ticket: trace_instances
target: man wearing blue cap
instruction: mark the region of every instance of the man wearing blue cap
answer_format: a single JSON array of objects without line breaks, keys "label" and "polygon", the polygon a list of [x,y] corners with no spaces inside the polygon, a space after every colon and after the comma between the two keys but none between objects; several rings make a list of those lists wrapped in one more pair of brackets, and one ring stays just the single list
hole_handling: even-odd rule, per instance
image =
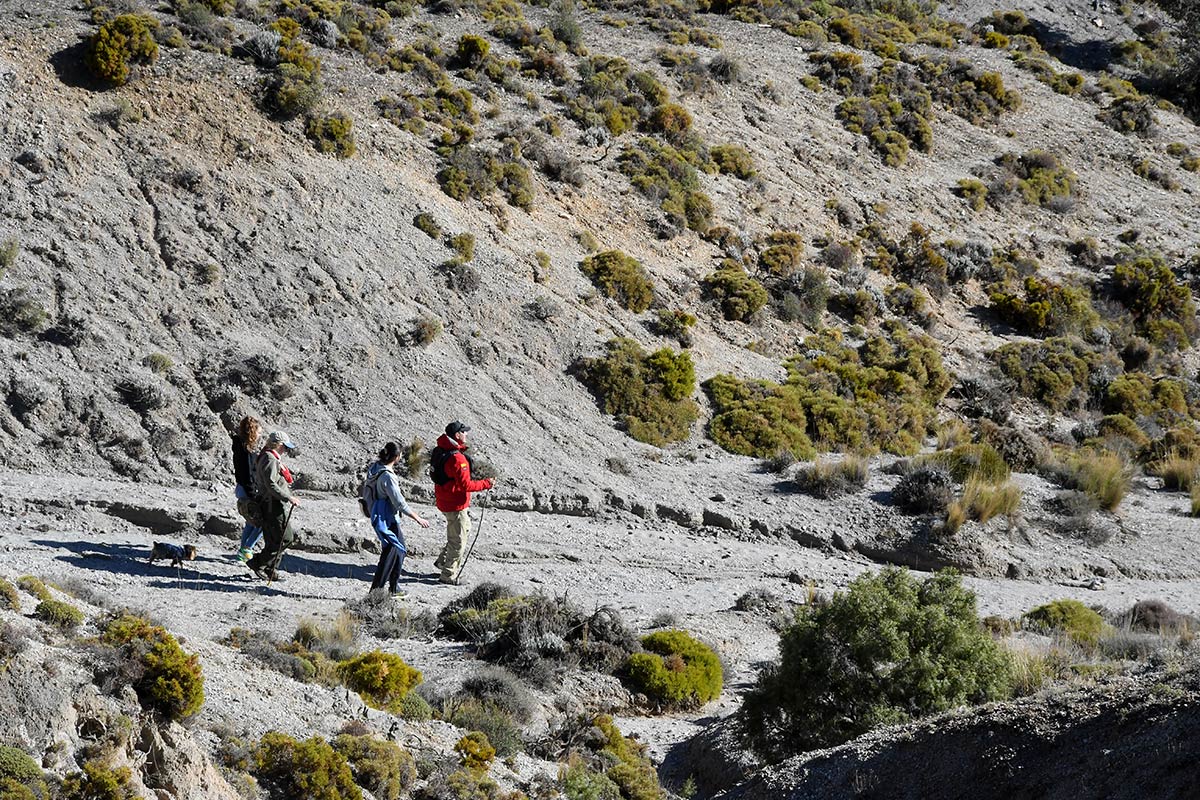
[{"label": "man wearing blue cap", "polygon": [[255,461],[255,488],[261,512],[261,521],[266,545],[261,552],[245,563],[261,579],[272,581],[283,580],[277,570],[284,551],[295,539],[290,525],[291,509],[301,504],[293,495],[289,484],[285,477],[280,457],[283,451],[291,452],[296,449],[290,438],[285,432],[277,430],[269,434],[265,445]]}]

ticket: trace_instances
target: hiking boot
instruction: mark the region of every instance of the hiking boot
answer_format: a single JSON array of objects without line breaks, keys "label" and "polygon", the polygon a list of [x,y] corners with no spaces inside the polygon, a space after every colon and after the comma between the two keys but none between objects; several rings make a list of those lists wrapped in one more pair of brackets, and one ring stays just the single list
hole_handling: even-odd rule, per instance
[{"label": "hiking boot", "polygon": [[407,593],[402,590],[396,589],[389,592],[390,597],[394,599],[401,599],[405,597]]},{"label": "hiking boot", "polygon": [[266,573],[267,579],[271,582],[284,582],[286,579],[284,574],[273,570]]},{"label": "hiking boot", "polygon": [[449,585],[461,585],[459,579],[455,578],[446,578],[442,577],[444,578],[439,578],[439,583]]},{"label": "hiking boot", "polygon": [[263,581],[268,581],[269,579],[266,572],[262,568],[256,567],[251,567],[251,570],[254,576]]}]

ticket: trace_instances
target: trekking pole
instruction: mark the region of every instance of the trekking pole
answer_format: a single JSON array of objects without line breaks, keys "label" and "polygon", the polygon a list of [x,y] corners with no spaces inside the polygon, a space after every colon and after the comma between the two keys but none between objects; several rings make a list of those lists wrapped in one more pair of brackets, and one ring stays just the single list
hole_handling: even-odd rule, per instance
[{"label": "trekking pole", "polygon": [[[289,504],[289,506],[284,525],[282,526],[281,535],[280,550],[282,550],[286,545],[284,541],[285,540],[292,513],[296,505]],[[275,574],[276,570],[273,566],[268,574],[267,588],[269,588],[273,581],[271,576]],[[282,552],[279,553],[280,561],[282,557]]]},{"label": "trekking pole", "polygon": [[461,563],[458,571],[455,576],[455,583],[457,583],[462,573],[464,568],[472,553],[482,530],[482,524],[486,507],[481,507],[481,512],[475,535]]}]

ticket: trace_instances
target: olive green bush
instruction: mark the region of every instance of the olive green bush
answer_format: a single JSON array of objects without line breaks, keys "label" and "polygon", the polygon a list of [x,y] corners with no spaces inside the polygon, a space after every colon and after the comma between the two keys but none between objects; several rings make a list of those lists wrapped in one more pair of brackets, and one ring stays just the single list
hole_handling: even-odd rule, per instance
[{"label": "olive green bush", "polygon": [[615,300],[623,307],[636,313],[646,310],[654,301],[654,287],[652,279],[638,260],[618,250],[609,250],[587,256],[580,264],[580,268],[606,296]]},{"label": "olive green bush", "polygon": [[84,614],[72,605],[65,602],[51,599],[41,601],[35,609],[34,613],[37,618],[63,631],[72,631],[84,621]]},{"label": "olive green bush", "polygon": [[1070,599],[1060,599],[1037,607],[1026,613],[1023,618],[1025,625],[1036,630],[1060,632],[1068,636],[1077,643],[1094,646],[1108,627],[1099,613],[1076,600]]},{"label": "olive green bush", "polygon": [[767,760],[778,760],[809,749],[842,743],[878,725],[899,722],[962,705],[1006,698],[1011,692],[1010,660],[979,623],[974,594],[963,587],[957,574],[946,570],[919,582],[906,570],[886,569],[878,573],[862,575],[827,602],[802,608],[780,639],[780,662],[764,672],[744,703],[740,716],[750,745]]},{"label": "olive green bush", "polygon": [[709,152],[710,156],[720,172],[724,174],[729,174],[742,179],[752,178],[756,173],[752,156],[744,147],[734,144],[712,146]]},{"label": "olive green bush", "polygon": [[41,601],[48,601],[54,599],[44,582],[39,578],[31,575],[24,575],[17,578],[17,587]]},{"label": "olive green bush", "polygon": [[21,610],[21,606],[19,594],[16,588],[12,583],[5,579],[0,578],[0,608],[11,610],[19,613]]},{"label": "olive green bush", "polygon": [[929,230],[918,223],[912,223],[904,237],[895,241],[874,226],[865,230],[867,241],[875,246],[875,250],[867,254],[865,261],[866,266],[912,285],[923,285],[935,298],[944,296],[949,286],[949,263],[939,247],[933,242]]},{"label": "olive green bush", "polygon": [[1184,348],[1195,338],[1200,329],[1196,316],[1196,308],[1191,289],[1176,276],[1160,253],[1127,248],[1118,253],[1111,279],[1112,297],[1129,310],[1139,331],[1156,344],[1171,349]]},{"label": "olive green bush", "polygon": [[1041,336],[1082,334],[1099,324],[1099,316],[1093,308],[1089,291],[1082,286],[1063,285],[1031,276],[1025,278],[1020,293],[1004,283],[993,286],[990,291],[991,308],[999,318],[1024,333]]},{"label": "olive green bush", "polygon": [[305,133],[313,143],[318,152],[335,155],[339,158],[348,158],[354,155],[356,148],[353,132],[353,120],[343,112],[320,117],[309,117],[305,126]]},{"label": "olive green bush", "polygon": [[422,673],[406,664],[400,656],[375,650],[354,657],[339,663],[338,671],[343,683],[349,688],[358,693],[365,703],[375,708],[392,711],[399,711],[400,702],[406,694],[423,680]]},{"label": "olive green bush", "polygon": [[353,773],[346,756],[334,748],[325,739],[315,736],[303,741],[298,741],[278,731],[267,731],[253,748],[251,771],[271,800],[292,800],[296,798],[318,798],[322,800],[361,800],[362,792],[354,782]]},{"label": "olive green bush", "polygon": [[984,183],[976,179],[961,179],[956,186],[956,193],[968,202],[972,209],[976,211],[983,211],[987,204],[988,189]]},{"label": "olive green bush", "polygon": [[48,315],[41,303],[31,296],[26,287],[19,286],[0,290],[0,335],[11,338],[24,334],[35,334],[41,332],[46,326]]},{"label": "olive green bush", "polygon": [[964,443],[953,448],[921,456],[917,459],[919,463],[934,464],[944,467],[955,481],[964,483],[971,479],[978,479],[991,484],[1001,483],[1010,477],[1010,468],[1001,456],[989,443]]},{"label": "olive green bush", "polygon": [[664,348],[648,354],[633,339],[619,338],[608,341],[605,356],[581,360],[576,366],[576,374],[595,396],[602,412],[616,416],[619,423],[634,439],[659,446],[686,438],[700,410],[691,397],[695,387],[694,366],[687,352],[676,353]]},{"label": "olive green bush", "polygon": [[134,685],[140,699],[144,705],[174,720],[185,720],[198,712],[204,701],[204,678],[197,656],[187,654],[181,647],[177,639],[161,627],[153,625],[143,618],[126,613],[113,618],[104,626],[101,637],[103,643],[117,649],[127,662],[140,665],[140,676]]},{"label": "olive green bush", "polygon": [[645,746],[632,739],[621,734],[611,717],[602,714],[592,720],[593,728],[599,732],[600,746],[596,752],[600,762],[606,766],[605,775],[620,789],[621,797],[630,800],[661,800],[666,796],[659,783],[657,772],[645,753]]},{"label": "olive green bush", "polygon": [[381,740],[369,735],[352,735],[344,733],[337,736],[332,742],[333,750],[345,758],[349,765],[355,783],[370,792],[378,800],[400,800],[408,795],[417,778],[413,756],[393,742]]},{"label": "olive green bush", "polygon": [[35,760],[21,749],[5,745],[0,745],[0,797],[22,800],[27,797],[36,800],[42,800],[49,796],[41,769]]},{"label": "olive green bush", "polygon": [[692,343],[692,335],[690,330],[696,323],[696,317],[684,311],[677,309],[660,309],[650,324],[651,330],[658,335],[676,340],[681,347],[690,347]]},{"label": "olive green bush", "polygon": [[151,64],[158,58],[158,47],[153,35],[158,23],[152,18],[139,14],[122,14],[104,23],[89,39],[86,46],[85,64],[96,78],[112,86],[123,86],[129,78],[131,64]]},{"label": "olive green bush", "polygon": [[768,302],[769,296],[765,288],[759,282],[748,275],[739,267],[721,268],[707,276],[702,283],[707,296],[719,303],[724,319],[736,321],[748,321]]},{"label": "olive green bush", "polygon": [[1102,370],[1112,370],[1119,373],[1122,365],[1113,353],[1097,350],[1072,337],[1054,337],[1037,342],[1015,342],[1004,345],[993,352],[992,356],[1002,375],[1012,381],[1016,390],[1020,395],[1037,400],[1053,411],[1081,410],[1091,403],[1091,375]]},{"label": "olive green bush", "polygon": [[132,774],[127,767],[113,768],[97,760],[90,760],[83,764],[82,772],[67,777],[59,789],[59,800],[138,800],[140,796],[131,784]]},{"label": "olive green bush", "polygon": [[1153,99],[1141,95],[1135,91],[1116,97],[1111,104],[1097,115],[1098,119],[1113,129],[1123,133],[1131,133],[1143,136],[1149,136],[1156,132],[1158,127],[1154,112],[1155,106]]},{"label": "olive green bush", "polygon": [[628,177],[632,185],[646,197],[657,200],[669,223],[677,229],[687,228],[702,233],[710,227],[714,211],[712,201],[701,189],[696,165],[707,165],[707,156],[697,151],[664,143],[649,137],[642,138],[624,147],[617,160],[619,170]]},{"label": "olive green bush", "polygon": [[722,670],[719,658],[708,646],[679,630],[655,631],[642,638],[642,646],[647,651],[630,655],[624,669],[624,678],[631,690],[645,694],[653,704],[664,709],[672,709],[702,706],[719,695],[722,687]]},{"label": "olive green bush", "polygon": [[997,206],[1010,197],[1017,195],[1026,203],[1059,212],[1069,211],[1080,192],[1076,173],[1063,164],[1057,155],[1044,150],[1034,150],[1018,156],[1011,153],[1000,156],[996,161],[999,170],[988,186],[988,201]]},{"label": "olive green bush", "polygon": [[852,450],[874,446],[899,454],[913,454],[936,419],[934,408],[950,387],[950,379],[930,338],[906,334],[901,323],[885,323],[885,336],[872,336],[856,350],[843,344],[839,333],[830,330],[804,339],[803,352],[787,361],[788,378],[782,385],[763,381],[742,381],[728,375],[717,375],[702,385],[714,406],[708,434],[728,451],[765,458],[785,449],[804,459],[815,454],[814,442],[824,448]]}]

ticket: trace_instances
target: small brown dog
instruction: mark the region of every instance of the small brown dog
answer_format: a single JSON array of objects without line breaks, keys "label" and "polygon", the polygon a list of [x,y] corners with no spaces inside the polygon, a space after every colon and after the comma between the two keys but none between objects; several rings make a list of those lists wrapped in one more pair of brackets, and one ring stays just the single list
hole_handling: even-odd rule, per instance
[{"label": "small brown dog", "polygon": [[195,560],[197,553],[196,546],[190,545],[182,546],[169,543],[154,542],[150,553],[149,562],[153,564],[156,559],[164,558],[170,559],[172,566],[180,567],[184,560]]}]

